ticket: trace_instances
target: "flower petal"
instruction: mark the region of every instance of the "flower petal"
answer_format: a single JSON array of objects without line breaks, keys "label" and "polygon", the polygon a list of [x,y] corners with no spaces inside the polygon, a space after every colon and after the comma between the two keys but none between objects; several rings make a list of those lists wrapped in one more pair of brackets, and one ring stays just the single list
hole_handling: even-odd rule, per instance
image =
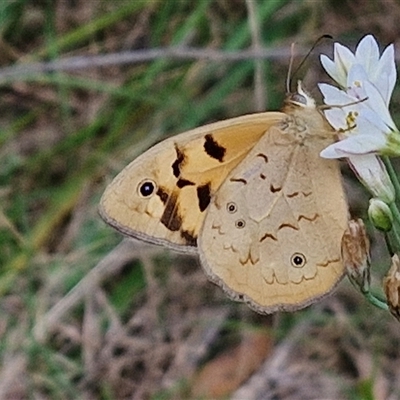
[{"label": "flower petal", "polygon": [[345,91],[341,90],[334,86],[324,83],[319,83],[318,86],[320,90],[323,95],[325,104],[338,106],[337,105],[349,104],[348,103],[348,101],[349,97]]},{"label": "flower petal", "polygon": [[346,87],[347,75],[349,69],[354,62],[355,58],[354,54],[346,47],[338,43],[334,43],[334,57],[333,61],[329,59],[326,55],[321,55],[320,60],[324,68],[331,77],[336,82],[343,87]]},{"label": "flower petal", "polygon": [[367,72],[369,72],[374,69],[377,64],[379,60],[379,50],[378,45],[376,41],[372,35],[366,35],[359,43],[356,48],[355,57],[358,63],[361,63]]},{"label": "flower petal", "polygon": [[338,143],[333,143],[335,144],[332,144],[327,147],[320,152],[320,157],[327,159],[334,159],[343,158],[344,156],[336,151],[336,144]]},{"label": "flower petal", "polygon": [[385,141],[382,137],[374,135],[368,135],[354,135],[333,144],[321,151],[320,156],[324,158],[338,158],[351,157],[355,155],[361,155],[368,154],[376,152],[376,149],[381,147],[385,145]]},{"label": "flower petal", "polygon": [[[330,77],[340,85],[341,83],[346,81],[346,74],[344,71],[342,74],[338,73],[336,64],[333,60],[329,59],[326,55],[322,54],[320,57],[320,61],[323,67]],[[345,87],[344,85],[341,86]]]},{"label": "flower petal", "polygon": [[362,87],[362,82],[368,80],[369,78],[367,73],[364,67],[360,64],[353,64],[349,70],[347,79],[347,83],[346,87],[349,88],[358,88]]},{"label": "flower petal", "polygon": [[388,105],[394,88],[397,77],[394,54],[394,46],[390,44],[384,51],[379,61],[378,66],[375,71],[375,76],[371,77],[372,82],[378,87],[380,92],[386,103]]},{"label": "flower petal", "polygon": [[379,90],[369,81],[365,81],[363,84],[366,95],[368,99],[365,103],[366,108],[367,107],[380,117],[380,119],[388,126],[395,129],[395,125],[390,115],[389,111],[385,102]]},{"label": "flower petal", "polygon": [[374,197],[378,198],[388,204],[394,201],[395,195],[394,188],[384,165],[378,157],[374,155],[356,155],[358,156],[349,157],[348,160],[350,166],[364,186],[372,193]]},{"label": "flower petal", "polygon": [[[372,111],[368,110],[361,110],[359,115],[357,119],[357,128],[358,134],[362,136],[366,135],[372,135],[379,136],[384,143],[387,139],[386,137],[390,130],[388,127],[380,117],[380,116]],[[378,147],[375,151],[379,151]]]}]

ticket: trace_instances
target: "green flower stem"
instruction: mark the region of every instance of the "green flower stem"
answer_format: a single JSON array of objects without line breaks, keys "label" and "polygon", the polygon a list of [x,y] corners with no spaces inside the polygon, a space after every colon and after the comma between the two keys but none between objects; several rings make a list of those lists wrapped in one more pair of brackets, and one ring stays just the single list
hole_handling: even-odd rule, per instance
[{"label": "green flower stem", "polygon": [[388,156],[381,156],[382,160],[385,165],[391,181],[394,187],[395,191],[395,197],[396,201],[400,201],[400,183],[396,172]]},{"label": "green flower stem", "polygon": [[365,280],[365,276],[363,277],[364,279],[357,279],[353,276],[351,274],[347,274],[348,277],[352,285],[359,290],[362,294],[370,303],[379,308],[383,310],[387,310],[389,309],[387,304],[386,301],[380,299],[371,293],[370,290],[369,278]]},{"label": "green flower stem", "polygon": [[395,202],[393,202],[389,204],[390,211],[391,211],[395,222],[396,221],[399,225],[400,223],[400,212]]},{"label": "green flower stem", "polygon": [[386,302],[382,300],[378,299],[378,298],[368,291],[369,292],[364,293],[364,295],[369,302],[375,306],[383,310],[389,310],[389,308]]},{"label": "green flower stem", "polygon": [[399,234],[396,229],[392,229],[388,234],[388,238],[389,240],[388,244],[391,251],[391,254],[395,254],[399,252],[400,250],[400,241],[399,243],[400,238]]},{"label": "green flower stem", "polygon": [[391,232],[390,230],[391,245],[393,249],[396,253],[400,251],[400,212],[396,204],[397,203],[392,202],[394,203],[389,204],[390,211],[392,212],[393,218],[393,226]]},{"label": "green flower stem", "polygon": [[400,252],[400,212],[398,206],[400,202],[400,183],[396,172],[388,156],[382,156],[382,160],[385,165],[391,181],[395,190],[395,201],[388,205],[392,213],[393,217],[393,226],[388,236],[390,240],[390,246],[394,252]]},{"label": "green flower stem", "polygon": [[385,242],[387,246],[388,251],[391,256],[395,254],[395,251],[393,247],[393,239],[391,237],[391,231],[387,232],[384,232]]}]

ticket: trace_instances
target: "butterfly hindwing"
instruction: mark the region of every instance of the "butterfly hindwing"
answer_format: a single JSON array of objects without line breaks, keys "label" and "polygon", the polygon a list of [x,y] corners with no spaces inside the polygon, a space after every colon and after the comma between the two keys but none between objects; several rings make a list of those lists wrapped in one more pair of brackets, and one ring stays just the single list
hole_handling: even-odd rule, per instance
[{"label": "butterfly hindwing", "polygon": [[[347,206],[341,183],[338,162],[319,158],[319,152],[334,140],[331,131],[314,132],[314,126],[306,127],[310,117],[321,121],[321,129],[327,129],[321,115],[315,110],[306,121],[290,115],[286,119],[269,130],[240,164],[228,176],[215,195],[204,222],[199,241],[199,249],[202,264],[211,280],[222,286],[233,299],[246,301],[259,312],[268,313],[280,310],[294,310],[304,307],[330,292],[343,275],[344,269],[341,257],[341,239],[347,227]],[[303,133],[305,124],[307,132]]]}]

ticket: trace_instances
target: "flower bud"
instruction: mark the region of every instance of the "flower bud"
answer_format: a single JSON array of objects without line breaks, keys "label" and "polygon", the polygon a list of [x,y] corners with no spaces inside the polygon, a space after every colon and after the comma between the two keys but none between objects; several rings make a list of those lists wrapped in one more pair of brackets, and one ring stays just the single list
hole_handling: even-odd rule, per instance
[{"label": "flower bud", "polygon": [[400,154],[400,132],[397,130],[392,129],[388,134],[387,137],[386,146],[384,150],[383,148],[382,154],[384,154],[390,156],[399,156]]},{"label": "flower bud", "polygon": [[386,203],[381,200],[376,198],[372,198],[369,203],[368,214],[371,221],[376,228],[382,231],[387,232],[391,230],[393,222],[393,216],[391,211],[389,207]]}]

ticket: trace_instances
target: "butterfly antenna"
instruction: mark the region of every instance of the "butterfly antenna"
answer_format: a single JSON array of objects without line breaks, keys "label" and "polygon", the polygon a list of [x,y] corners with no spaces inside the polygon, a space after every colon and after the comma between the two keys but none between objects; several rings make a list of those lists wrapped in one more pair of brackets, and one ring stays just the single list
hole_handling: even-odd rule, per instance
[{"label": "butterfly antenna", "polygon": [[[333,36],[326,34],[321,36],[315,41],[315,42],[311,48],[304,57],[303,59],[294,71],[292,76],[289,75],[288,76],[287,83],[287,87],[290,86],[291,81],[293,76],[295,76],[300,69],[313,51],[321,42],[322,41],[326,39],[333,40]],[[293,45],[292,43],[291,58],[289,66],[289,70],[291,73],[293,61]]]},{"label": "butterfly antenna", "polygon": [[294,49],[295,43],[292,43],[291,45],[290,58],[287,76],[286,81],[286,93],[288,94],[292,93],[291,92],[292,72],[294,59]]}]

